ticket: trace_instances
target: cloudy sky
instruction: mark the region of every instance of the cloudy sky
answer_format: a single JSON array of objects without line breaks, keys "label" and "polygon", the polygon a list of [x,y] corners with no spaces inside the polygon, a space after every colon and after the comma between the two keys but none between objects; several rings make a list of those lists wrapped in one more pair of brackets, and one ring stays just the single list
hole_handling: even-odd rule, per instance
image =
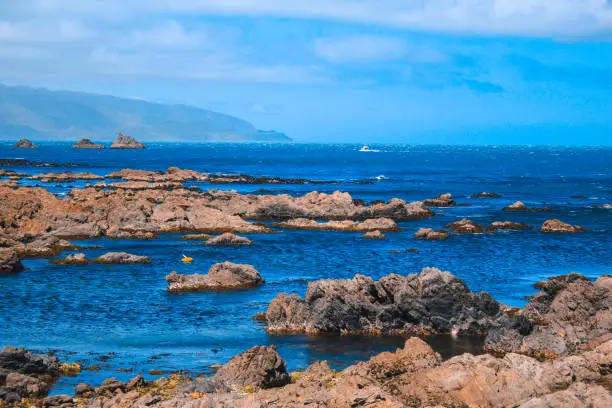
[{"label": "cloudy sky", "polygon": [[0,0],[0,82],[58,89],[79,90],[163,102],[190,104],[243,117],[260,128],[281,130],[298,140],[374,142],[612,144],[612,0],[127,0]]}]

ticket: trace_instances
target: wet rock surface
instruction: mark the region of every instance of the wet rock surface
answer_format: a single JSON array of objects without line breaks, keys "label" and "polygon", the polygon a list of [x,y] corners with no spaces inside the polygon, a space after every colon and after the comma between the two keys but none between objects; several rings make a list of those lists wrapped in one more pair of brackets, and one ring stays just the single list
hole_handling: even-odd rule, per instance
[{"label": "wet rock surface", "polygon": [[449,273],[433,268],[426,268],[421,273],[404,276],[393,274],[376,281],[360,274],[349,280],[323,280],[310,283],[304,299],[296,295],[280,294],[270,304],[267,311],[267,331],[271,333],[293,332],[302,333],[397,333],[416,334],[439,333],[457,333],[465,335],[485,334],[495,325],[502,315],[499,303],[486,293],[472,293],[463,282]]},{"label": "wet rock surface", "polygon": [[167,290],[170,292],[187,292],[251,288],[266,283],[259,273],[253,266],[244,264],[237,264],[229,262],[214,264],[205,275],[201,274],[183,275],[173,272],[166,276],[166,280],[168,284]]},{"label": "wet rock surface", "polygon": [[574,226],[556,219],[552,220],[548,220],[544,222],[540,230],[541,232],[548,233],[567,233],[586,232],[586,229],[580,226]]},{"label": "wet rock surface", "polygon": [[0,274],[4,274],[15,273],[19,272],[24,269],[22,264],[17,253],[14,249],[10,248],[0,248]]}]

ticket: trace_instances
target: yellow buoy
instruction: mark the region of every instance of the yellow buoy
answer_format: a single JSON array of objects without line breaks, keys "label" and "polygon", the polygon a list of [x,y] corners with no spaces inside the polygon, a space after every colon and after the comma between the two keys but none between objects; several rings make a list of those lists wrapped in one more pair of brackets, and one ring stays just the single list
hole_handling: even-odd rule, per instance
[{"label": "yellow buoy", "polygon": [[185,255],[184,254],[181,260],[184,263],[190,263],[194,260],[193,259],[192,257],[189,257]]}]

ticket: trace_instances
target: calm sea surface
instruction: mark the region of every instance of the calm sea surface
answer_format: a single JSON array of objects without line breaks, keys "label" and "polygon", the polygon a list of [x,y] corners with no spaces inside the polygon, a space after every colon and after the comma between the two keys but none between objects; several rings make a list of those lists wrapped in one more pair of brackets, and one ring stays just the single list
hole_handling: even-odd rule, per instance
[{"label": "calm sea surface", "polygon": [[[450,192],[463,207],[435,209],[440,216],[426,220],[401,223],[402,232],[387,234],[387,240],[364,240],[356,233],[279,230],[277,234],[252,235],[253,247],[206,247],[199,242],[179,240],[180,235],[166,235],[157,240],[141,241],[96,239],[81,242],[102,247],[86,251],[89,258],[115,249],[153,258],[151,265],[105,265],[65,266],[49,264],[48,259],[25,259],[26,272],[0,277],[0,345],[23,346],[41,351],[55,350],[62,359],[98,366],[100,371],[84,371],[78,378],[62,378],[52,393],[68,393],[81,380],[96,385],[109,376],[126,379],[151,370],[174,371],[182,368],[196,375],[254,345],[275,344],[291,369],[303,368],[315,360],[328,359],[333,366],[340,368],[384,350],[400,347],[404,340],[397,337],[269,336],[251,316],[266,309],[268,302],[281,292],[304,294],[309,281],[327,278],[351,278],[356,272],[378,278],[390,273],[409,274],[431,265],[449,271],[464,280],[473,291],[488,291],[499,300],[515,306],[525,305],[525,297],[534,294],[533,283],[551,276],[577,271],[592,278],[612,272],[612,210],[592,208],[612,201],[612,148],[471,147],[382,145],[370,147],[381,152],[362,153],[357,145],[318,145],[152,144],[145,150],[74,150],[67,144],[41,144],[37,150],[15,150],[7,143],[0,144],[0,158],[23,158],[33,161],[75,164],[69,168],[38,168],[18,166],[8,168],[32,174],[51,171],[86,171],[103,175],[122,168],[162,170],[172,166],[216,173],[243,173],[258,176],[298,177],[339,182],[319,185],[198,185],[202,188],[233,189],[244,192],[299,195],[314,189],[327,192],[343,190],[362,200],[399,198],[416,201]],[[167,294],[164,276],[174,269],[182,273],[205,273],[213,263],[227,261],[254,264],[268,283],[257,289],[219,293]],[[437,227],[465,217],[484,224],[499,220],[515,220],[538,226],[546,219],[556,218],[588,228],[588,233],[572,235],[545,235],[534,230],[469,236],[452,236],[446,241],[420,241],[411,236],[420,227]],[[445,357],[479,347],[478,340],[440,337],[428,339]],[[530,206],[550,206],[553,212],[505,214],[500,209],[518,199]],[[43,185],[60,196],[74,187],[83,186],[84,182]],[[502,199],[475,200],[468,196],[483,191],[502,193]],[[178,261],[183,253],[196,259],[192,265],[183,265]],[[392,251],[419,248],[420,253]]]}]

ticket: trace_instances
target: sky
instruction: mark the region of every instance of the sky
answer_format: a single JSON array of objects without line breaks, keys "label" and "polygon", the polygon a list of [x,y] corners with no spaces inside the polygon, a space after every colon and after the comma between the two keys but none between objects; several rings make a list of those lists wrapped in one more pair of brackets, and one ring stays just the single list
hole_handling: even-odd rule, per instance
[{"label": "sky", "polygon": [[0,0],[0,83],[91,92],[169,103],[183,103],[231,114],[249,120],[259,128],[279,130],[299,141],[341,142],[577,144],[612,145],[612,0],[132,0]]}]

